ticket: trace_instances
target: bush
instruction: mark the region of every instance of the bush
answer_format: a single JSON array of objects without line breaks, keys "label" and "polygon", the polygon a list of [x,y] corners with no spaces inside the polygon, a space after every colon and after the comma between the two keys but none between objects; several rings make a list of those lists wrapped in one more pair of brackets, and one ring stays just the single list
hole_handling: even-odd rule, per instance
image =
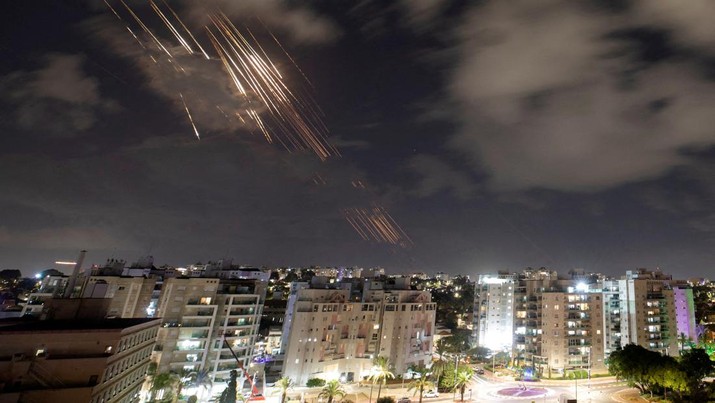
[{"label": "bush", "polygon": [[306,384],[307,387],[321,387],[325,385],[326,383],[327,382],[323,379],[319,378],[309,378]]},{"label": "bush", "polygon": [[187,403],[197,403],[198,399],[196,395],[193,395],[188,398]]},{"label": "bush", "polygon": [[395,403],[395,399],[393,397],[389,396],[385,396],[383,397],[379,397],[381,398],[377,399],[376,403]]}]

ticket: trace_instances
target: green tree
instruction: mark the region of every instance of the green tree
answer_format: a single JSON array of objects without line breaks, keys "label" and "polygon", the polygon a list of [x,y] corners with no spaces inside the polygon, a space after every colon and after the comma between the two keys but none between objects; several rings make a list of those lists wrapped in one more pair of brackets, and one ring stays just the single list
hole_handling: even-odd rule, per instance
[{"label": "green tree", "polygon": [[[715,370],[715,364],[710,359],[708,355],[704,349],[695,348],[684,352],[679,361],[678,366],[688,381],[687,388],[691,401],[703,401],[702,396],[705,392],[705,386],[703,383],[703,379]],[[706,395],[704,400],[707,400]]]},{"label": "green tree", "polygon": [[432,374],[435,378],[436,387],[439,388],[440,384],[440,378],[445,374],[447,367],[448,369],[449,363],[445,360],[438,360],[433,362],[431,368]]},{"label": "green tree", "polygon": [[199,392],[198,394],[202,397],[212,389],[213,383],[211,377],[211,373],[207,368],[202,370],[189,372],[187,377],[189,384],[197,388]]},{"label": "green tree", "polygon": [[443,360],[445,355],[451,352],[450,348],[451,346],[448,337],[443,337],[438,340],[435,344],[435,353],[437,353],[440,361]]},{"label": "green tree", "polygon": [[381,390],[382,386],[386,383],[388,379],[394,379],[394,374],[390,370],[390,365],[388,357],[377,356],[373,361],[373,372],[369,379],[375,384],[378,384],[378,393],[377,398],[380,399]]},{"label": "green tree", "polygon": [[423,396],[424,390],[429,390],[434,388],[434,383],[428,379],[426,373],[420,373],[419,377],[411,381],[408,386],[408,391],[414,391],[413,396],[419,392],[419,403],[422,403]]},{"label": "green tree", "polygon": [[284,403],[289,389],[291,389],[294,387],[294,383],[292,379],[288,377],[283,377],[278,380],[275,384],[275,386],[281,394],[281,398],[280,403]]},{"label": "green tree", "polygon": [[327,382],[323,379],[319,378],[309,378],[306,383],[307,388],[308,387],[321,387],[325,385],[326,383]]},{"label": "green tree", "polygon": [[238,372],[235,370],[230,370],[230,377],[226,387],[221,394],[219,398],[219,403],[236,403],[237,399],[237,382]]},{"label": "green tree", "polygon": [[661,357],[659,353],[648,350],[638,345],[633,344],[629,344],[624,347],[611,353],[608,359],[609,369],[609,373],[621,379],[626,381],[629,386],[638,388],[641,393],[652,393],[652,388],[654,385],[651,370],[656,367]]},{"label": "green tree", "polygon": [[474,375],[474,372],[472,368],[468,366],[461,366],[456,375],[455,381],[453,386],[454,390],[459,391],[460,395],[461,401],[464,401],[464,393],[466,388],[470,383]]},{"label": "green tree", "polygon": [[338,380],[331,380],[326,383],[319,394],[319,398],[326,398],[328,399],[327,403],[332,403],[335,397],[342,398],[347,394],[346,393],[343,387]]},{"label": "green tree", "polygon": [[160,402],[168,402],[172,401],[175,395],[175,391],[181,381],[180,377],[177,373],[170,372],[154,374],[151,378],[150,393],[150,401],[157,401],[157,395],[161,395]]}]

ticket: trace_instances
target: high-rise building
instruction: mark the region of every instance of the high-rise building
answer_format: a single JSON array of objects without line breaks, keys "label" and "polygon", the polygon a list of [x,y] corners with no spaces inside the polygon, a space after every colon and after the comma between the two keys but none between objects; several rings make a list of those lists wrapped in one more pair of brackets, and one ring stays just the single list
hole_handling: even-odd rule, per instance
[{"label": "high-rise building", "polygon": [[486,347],[494,351],[511,350],[514,333],[514,308],[514,297],[515,275],[508,273],[500,273],[496,275],[480,275],[475,286],[475,303],[473,313],[474,317],[473,324],[473,335],[477,346]]},{"label": "high-rise building", "polygon": [[288,311],[283,330],[285,338],[283,376],[289,377],[302,386],[311,378],[357,380],[369,375],[374,357],[380,356],[387,357],[395,374],[404,374],[410,365],[429,365],[431,361],[436,304],[432,302],[430,292],[409,289],[409,278],[390,279],[386,282],[369,280],[357,280],[331,283],[320,277],[315,277],[309,287],[306,283],[293,286],[288,303]]},{"label": "high-rise building", "polygon": [[[568,277],[559,277],[556,272],[542,268],[525,270],[517,274],[482,275],[476,287],[474,316],[475,336],[478,345],[497,350],[501,348],[495,340],[510,339],[504,332],[505,316],[513,318],[512,354],[516,361],[524,365],[530,365],[543,372],[549,369],[559,372],[580,369],[599,371],[605,369],[605,359],[613,351],[629,343],[634,343],[651,350],[671,355],[679,355],[688,340],[697,341],[694,314],[693,293],[684,281],[677,281],[662,272],[642,269],[627,272],[621,279],[616,280],[578,270],[571,270]],[[511,285],[514,289],[513,305],[509,305],[508,298]]]},{"label": "high-rise building", "polygon": [[604,353],[603,296],[599,288],[590,289],[589,285],[584,283],[577,283],[565,287],[558,291],[551,289],[542,293],[542,301],[541,346],[538,356],[534,357],[535,367],[542,371],[555,370],[560,373],[570,370],[584,370],[601,372],[605,370]]},{"label": "high-rise building", "polygon": [[672,277],[659,271],[649,271],[645,269],[628,270],[625,276],[618,281],[618,286],[620,295],[621,345],[632,343],[663,354],[674,355],[679,355],[677,343],[677,324],[675,320],[675,306],[670,284],[674,281]]},{"label": "high-rise building", "polygon": [[[247,368],[253,356],[266,290],[266,282],[254,279],[228,278],[177,277],[164,280],[157,314],[162,320],[157,342],[157,351],[154,358],[158,365],[158,372],[187,370],[192,371],[209,370],[214,381],[229,380],[229,372],[240,367]],[[238,363],[231,350],[237,355]]]}]

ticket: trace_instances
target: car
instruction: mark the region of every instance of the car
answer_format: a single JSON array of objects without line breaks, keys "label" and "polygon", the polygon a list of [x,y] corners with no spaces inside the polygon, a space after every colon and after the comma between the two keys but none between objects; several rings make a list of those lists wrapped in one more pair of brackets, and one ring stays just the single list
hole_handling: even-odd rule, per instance
[{"label": "car", "polygon": [[399,403],[411,403],[411,400],[407,397],[403,397],[401,398],[396,402]]},{"label": "car", "polygon": [[481,375],[482,375],[486,372],[482,369],[477,369],[476,372],[476,374]]},{"label": "car", "polygon": [[437,391],[433,390],[428,390],[430,391],[424,392],[423,397],[426,398],[434,398],[439,397],[439,393]]}]

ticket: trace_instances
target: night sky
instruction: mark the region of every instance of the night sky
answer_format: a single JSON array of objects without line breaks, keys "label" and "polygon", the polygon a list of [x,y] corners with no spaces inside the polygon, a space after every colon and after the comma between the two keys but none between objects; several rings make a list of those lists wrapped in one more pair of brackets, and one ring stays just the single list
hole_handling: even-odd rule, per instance
[{"label": "night sky", "polygon": [[[454,2],[442,0],[286,2],[275,0],[170,1],[173,8],[211,55],[216,55],[204,30],[208,13],[220,9],[242,30],[251,30],[293,92],[314,97],[340,156],[321,161],[315,154],[267,143],[255,126],[225,119],[216,111],[242,107],[220,62],[185,53],[145,1],[128,3],[186,69],[181,74],[149,59],[163,56],[117,1],[108,0],[126,20],[119,21],[102,1],[5,1],[0,7],[0,268],[20,268],[27,276],[87,249],[89,262],[154,255],[156,264],[183,265],[231,256],[236,263],[264,266],[383,266],[390,273],[417,271],[474,274],[498,270],[546,266],[565,272],[574,267],[616,275],[638,267],[659,268],[680,277],[711,276],[715,265],[715,23],[715,2],[704,0],[573,1],[567,0]],[[414,243],[406,247],[362,239],[343,217],[345,209],[384,206]],[[183,93],[202,139],[196,137],[178,94]],[[271,37],[272,32],[299,66],[299,71]],[[132,26],[145,50],[124,27]],[[350,185],[356,179],[367,185],[364,190]]]}]

